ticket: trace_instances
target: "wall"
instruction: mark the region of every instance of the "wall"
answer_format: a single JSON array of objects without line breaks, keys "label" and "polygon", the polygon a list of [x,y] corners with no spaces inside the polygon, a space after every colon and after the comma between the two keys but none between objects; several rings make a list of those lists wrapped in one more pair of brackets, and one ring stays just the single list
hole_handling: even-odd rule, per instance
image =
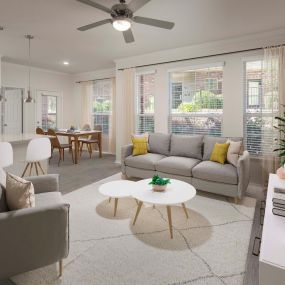
[{"label": "wall", "polygon": [[[72,75],[68,74],[51,71],[37,68],[31,68],[31,76],[32,96],[35,97],[36,90],[55,91],[59,92],[62,96],[63,113],[62,116],[62,126],[58,127],[67,127],[75,123],[74,116],[75,111],[74,106]],[[2,61],[1,67],[2,79],[2,86],[7,87],[23,88],[26,90],[28,83],[28,67],[21,65],[4,62]],[[24,132],[34,132],[36,125],[36,104],[33,103],[29,104],[24,104]]]}]

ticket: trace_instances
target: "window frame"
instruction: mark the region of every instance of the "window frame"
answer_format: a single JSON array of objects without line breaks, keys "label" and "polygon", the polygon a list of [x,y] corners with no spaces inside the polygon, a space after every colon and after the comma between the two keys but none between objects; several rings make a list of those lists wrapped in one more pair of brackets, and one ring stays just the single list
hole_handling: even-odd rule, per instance
[{"label": "window frame", "polygon": [[[156,74],[156,70],[150,70],[146,71],[139,71],[135,73],[135,98],[134,102],[135,106],[135,129],[136,133],[141,134],[148,132],[149,133],[150,131],[145,128],[144,128],[143,132],[139,127],[139,122],[140,118],[152,118],[153,120],[153,132],[155,132],[155,88]],[[140,100],[139,91],[139,77],[145,75],[153,75],[154,77],[153,104],[154,104],[153,113],[143,113],[145,114],[140,113],[139,98]]]},{"label": "window frame", "polygon": [[[104,79],[102,80],[94,80],[92,86],[92,93],[90,101],[91,112],[91,120],[92,128],[94,128],[96,124],[97,125],[101,125],[102,129],[102,135],[106,137],[109,137],[112,126],[112,118],[113,114],[112,111],[112,99],[113,88],[112,79]],[[97,84],[103,84],[105,83],[108,82],[110,89],[109,102],[110,100],[110,110],[108,111],[94,111],[93,104],[98,101],[98,97],[96,101],[96,96],[94,90],[94,85]],[[108,123],[107,128],[108,132],[103,131],[105,130],[103,121],[105,116],[108,116]],[[95,118],[96,116],[101,117],[101,119],[102,123],[99,123],[95,124]],[[100,96],[104,99],[104,98],[100,93]],[[101,98],[98,95],[99,99]],[[107,101],[108,100],[103,100],[103,101]]]},{"label": "window frame", "polygon": [[[169,104],[168,127],[168,133],[174,133],[172,129],[172,117],[182,118],[186,118],[193,119],[201,117],[218,118],[221,124],[220,130],[220,134],[213,134],[209,133],[204,135],[223,136],[223,120],[224,98],[223,90],[224,86],[224,68],[225,62],[220,62],[216,63],[212,63],[178,68],[168,70],[168,83],[169,89],[168,87],[169,93]],[[172,82],[171,75],[176,72],[178,73],[189,72],[198,70],[216,68],[220,68],[218,67],[222,68],[222,85],[221,92],[223,100],[222,112],[220,113],[213,112],[213,113],[208,112],[206,115],[201,113],[200,114],[195,112],[191,113],[192,112],[186,113],[172,113],[173,96],[172,95]],[[175,132],[175,134],[179,134],[183,135],[184,134],[195,135],[195,134],[199,135],[202,133],[195,133]],[[207,88],[203,88],[205,89],[200,91],[206,91],[212,92]],[[217,89],[219,89],[219,81],[217,78]],[[204,79],[204,83],[207,81],[205,80],[210,78],[208,77]],[[182,88],[182,92],[183,92],[183,82],[181,82]],[[181,96],[183,104],[183,94]]]}]

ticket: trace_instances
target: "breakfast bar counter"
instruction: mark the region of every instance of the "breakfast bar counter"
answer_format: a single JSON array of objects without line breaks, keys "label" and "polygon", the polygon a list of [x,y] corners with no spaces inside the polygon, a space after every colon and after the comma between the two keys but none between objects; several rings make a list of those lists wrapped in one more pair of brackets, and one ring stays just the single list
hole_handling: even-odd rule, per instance
[{"label": "breakfast bar counter", "polygon": [[[13,150],[14,164],[9,167],[5,168],[6,171],[16,175],[21,176],[26,165],[25,160],[26,156],[26,152],[28,144],[31,140],[37,138],[46,137],[48,136],[33,134],[26,133],[24,134],[10,135],[6,134],[0,135],[0,142],[8,142],[12,144]],[[47,173],[48,168],[48,164],[47,161],[42,161],[41,164],[45,173]],[[0,171],[0,182],[4,183],[3,182],[5,179],[3,175],[2,171]],[[32,173],[32,175],[36,175],[36,173]]]}]

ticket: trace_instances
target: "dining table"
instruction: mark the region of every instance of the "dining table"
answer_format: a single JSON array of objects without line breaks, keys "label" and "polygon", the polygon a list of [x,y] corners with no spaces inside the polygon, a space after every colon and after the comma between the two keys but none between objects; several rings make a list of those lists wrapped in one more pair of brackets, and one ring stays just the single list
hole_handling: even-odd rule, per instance
[{"label": "dining table", "polygon": [[102,158],[102,131],[96,130],[77,130],[73,131],[67,130],[57,130],[56,133],[57,136],[63,136],[68,137],[69,143],[70,145],[73,141],[74,143],[74,164],[78,164],[79,162],[79,138],[82,137],[86,137],[91,136],[94,134],[98,134],[98,143],[99,153],[99,157]]}]

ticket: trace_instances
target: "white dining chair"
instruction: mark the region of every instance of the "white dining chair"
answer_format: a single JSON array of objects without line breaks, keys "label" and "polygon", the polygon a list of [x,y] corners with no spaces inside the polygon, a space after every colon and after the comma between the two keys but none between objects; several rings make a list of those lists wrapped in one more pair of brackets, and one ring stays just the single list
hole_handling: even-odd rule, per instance
[{"label": "white dining chair", "polygon": [[13,164],[13,152],[12,145],[10,143],[6,142],[0,142],[0,167],[2,168],[7,167]]},{"label": "white dining chair", "polygon": [[11,144],[7,142],[0,142],[0,183],[5,186],[6,182],[6,173],[3,168],[10,166],[13,164],[13,149]]},{"label": "white dining chair", "polygon": [[21,177],[25,176],[26,172],[30,166],[29,172],[29,176],[31,176],[33,168],[35,166],[36,174],[39,175],[39,169],[41,170],[42,174],[46,174],[45,173],[41,165],[41,161],[48,160],[51,156],[51,143],[49,138],[38,138],[30,141],[27,148],[26,157],[26,162],[27,164]]}]

